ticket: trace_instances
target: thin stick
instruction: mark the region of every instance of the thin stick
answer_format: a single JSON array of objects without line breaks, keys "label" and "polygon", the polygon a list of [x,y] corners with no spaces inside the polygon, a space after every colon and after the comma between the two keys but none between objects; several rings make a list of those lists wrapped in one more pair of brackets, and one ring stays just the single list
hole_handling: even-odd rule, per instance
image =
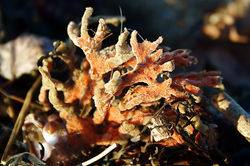
[{"label": "thin stick", "polygon": [[24,121],[24,119],[28,111],[28,109],[30,105],[31,100],[34,92],[37,88],[41,81],[41,76],[39,76],[35,82],[27,93],[27,94],[25,98],[24,102],[17,119],[11,134],[1,159],[1,163],[3,164],[5,163],[11,147],[17,136],[21,128]]},{"label": "thin stick", "polygon": [[212,103],[223,116],[232,123],[234,127],[238,130],[240,134],[244,136],[249,143],[250,141],[250,115],[233,99],[226,93],[221,93],[214,95],[212,98]]},{"label": "thin stick", "polygon": [[97,161],[108,154],[109,153],[117,147],[117,144],[115,143],[111,145],[101,153],[98,155],[86,161],[81,164],[77,165],[80,166],[86,166],[91,164]]},{"label": "thin stick", "polygon": [[3,84],[0,85],[0,88],[3,88],[13,83],[14,82],[13,78],[12,80],[8,80],[8,81],[3,83]]},{"label": "thin stick", "polygon": [[[20,98],[20,97],[8,94],[6,91],[1,88],[0,89],[0,93],[1,93],[8,98],[21,103],[24,103],[24,99]],[[31,102],[30,105],[32,108],[36,108],[40,110],[44,110],[44,107],[41,106],[37,104]]]}]

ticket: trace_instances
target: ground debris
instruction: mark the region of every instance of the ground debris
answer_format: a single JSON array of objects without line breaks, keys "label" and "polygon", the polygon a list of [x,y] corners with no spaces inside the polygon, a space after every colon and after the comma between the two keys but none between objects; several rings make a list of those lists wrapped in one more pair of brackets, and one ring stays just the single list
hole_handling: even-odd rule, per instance
[{"label": "ground debris", "polygon": [[0,45],[0,75],[5,78],[9,80],[12,80],[17,78],[24,74],[29,74],[32,70],[36,70],[37,68],[37,60],[42,56],[47,54],[53,48],[52,41],[46,37],[42,37],[30,34],[23,34],[18,37],[14,40],[8,42],[8,43]]},{"label": "ground debris", "polygon": [[27,152],[23,152],[25,153],[21,153],[13,156],[9,158],[6,162],[5,166],[11,166],[15,165],[24,166],[34,165],[39,166],[47,166],[47,164],[38,159],[35,155]]}]

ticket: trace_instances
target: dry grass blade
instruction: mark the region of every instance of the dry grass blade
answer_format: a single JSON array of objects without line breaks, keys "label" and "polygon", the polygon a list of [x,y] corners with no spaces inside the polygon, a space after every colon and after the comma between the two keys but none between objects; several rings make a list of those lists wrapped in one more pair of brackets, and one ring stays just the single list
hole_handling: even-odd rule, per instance
[{"label": "dry grass blade", "polygon": [[34,92],[38,87],[41,81],[41,77],[40,75],[32,86],[27,93],[26,97],[25,98],[24,102],[17,119],[13,129],[10,137],[1,159],[1,163],[4,164],[7,158],[8,152],[9,154],[10,149],[18,134],[18,133],[20,130],[24,121],[24,119],[28,111],[29,106],[31,102],[32,96]]}]

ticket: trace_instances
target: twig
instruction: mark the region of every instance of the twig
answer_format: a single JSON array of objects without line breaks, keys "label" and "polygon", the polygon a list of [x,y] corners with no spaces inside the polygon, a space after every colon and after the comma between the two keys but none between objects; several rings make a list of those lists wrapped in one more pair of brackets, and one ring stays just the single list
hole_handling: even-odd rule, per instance
[{"label": "twig", "polygon": [[[20,97],[9,94],[4,90],[1,88],[0,89],[0,93],[7,97],[8,98],[9,98],[15,101],[22,103],[24,103],[24,99],[20,98]],[[36,108],[40,110],[44,110],[44,107],[41,106],[37,104],[31,102],[30,105],[32,108]]]},{"label": "twig", "polygon": [[233,99],[226,93],[224,92],[225,93],[221,93],[214,95],[212,99],[212,103],[223,116],[232,123],[234,127],[238,130],[240,134],[244,136],[249,143],[250,141],[250,115]]},{"label": "twig", "polygon": [[203,156],[207,158],[208,160],[212,161],[212,159],[208,152],[203,148],[199,145],[195,143],[195,141],[190,138],[182,126],[178,125],[175,128],[178,134],[182,136],[182,137],[189,146],[193,147],[198,151],[193,151],[195,154],[200,155],[199,151],[200,152],[201,152]]},{"label": "twig", "polygon": [[1,163],[4,164],[6,162],[7,156],[9,153],[10,149],[18,134],[18,133],[20,130],[24,121],[24,119],[28,111],[29,106],[32,98],[33,93],[36,89],[40,83],[41,81],[41,76],[39,76],[35,82],[27,93],[27,94],[22,107],[19,114],[13,129],[8,142],[6,146],[3,154],[1,159]]},{"label": "twig", "polygon": [[3,88],[13,83],[14,82],[13,78],[12,80],[8,80],[8,81],[3,83],[3,84],[0,85],[0,88]]},{"label": "twig", "polygon": [[80,166],[86,166],[91,164],[95,162],[105,156],[117,147],[117,144],[115,143],[113,144],[106,149],[101,153],[98,155],[86,161],[81,164],[77,165]]}]

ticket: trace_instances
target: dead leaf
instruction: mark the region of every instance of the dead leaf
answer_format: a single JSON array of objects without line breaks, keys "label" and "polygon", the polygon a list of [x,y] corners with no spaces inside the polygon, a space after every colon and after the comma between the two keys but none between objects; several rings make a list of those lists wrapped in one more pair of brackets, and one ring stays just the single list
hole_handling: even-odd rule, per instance
[{"label": "dead leaf", "polygon": [[44,55],[50,51],[51,51],[53,47],[52,42],[50,39],[43,37],[33,35],[29,34],[23,34],[15,39],[4,44],[0,45],[0,75],[5,78],[11,80],[17,78],[26,73],[30,73],[33,70],[37,68],[37,61],[39,57]]}]

